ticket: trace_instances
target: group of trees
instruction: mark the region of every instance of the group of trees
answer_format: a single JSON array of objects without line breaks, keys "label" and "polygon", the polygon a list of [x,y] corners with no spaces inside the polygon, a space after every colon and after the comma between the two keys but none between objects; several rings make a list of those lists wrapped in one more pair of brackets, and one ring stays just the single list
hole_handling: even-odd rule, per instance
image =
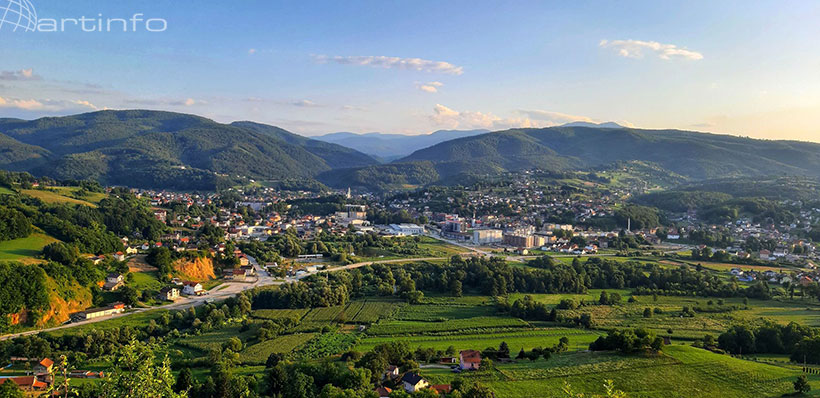
[{"label": "group of trees", "polygon": [[781,325],[771,322],[765,322],[757,326],[735,325],[719,336],[717,340],[717,347],[732,354],[747,354],[764,353],[789,354],[793,362],[820,364],[820,333],[815,329],[792,322],[787,325]]},{"label": "group of trees", "polygon": [[656,336],[653,332],[640,328],[634,329],[610,330],[606,336],[601,336],[589,345],[590,351],[603,351],[616,350],[625,353],[632,353],[642,351],[660,351],[664,343],[663,338]]},{"label": "group of trees", "polygon": [[31,224],[25,215],[21,212],[15,209],[3,207],[0,207],[0,241],[10,240],[14,239],[27,237],[32,232],[32,228]]}]

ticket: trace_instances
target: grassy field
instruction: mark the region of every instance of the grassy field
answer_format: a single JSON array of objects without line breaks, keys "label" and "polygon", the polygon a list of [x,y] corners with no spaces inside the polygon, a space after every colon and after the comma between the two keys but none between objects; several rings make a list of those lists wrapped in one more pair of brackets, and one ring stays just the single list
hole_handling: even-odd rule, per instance
[{"label": "grassy field", "polygon": [[[43,202],[61,204],[61,203],[78,204],[93,207],[98,206],[93,201],[76,199],[59,193],[47,190],[31,189],[25,189],[20,191],[23,194],[42,200]],[[64,190],[64,194],[69,192]]]},{"label": "grassy field", "polygon": [[557,344],[561,337],[566,337],[570,339],[570,350],[586,350],[590,343],[600,336],[602,332],[579,329],[551,328],[549,329],[529,329],[518,331],[512,331],[481,333],[471,333],[443,336],[369,336],[361,339],[354,349],[365,352],[380,344],[403,341],[407,343],[413,349],[418,347],[445,350],[452,345],[458,350],[473,349],[482,350],[487,347],[498,347],[501,342],[506,342],[513,353],[517,354],[520,349],[530,350],[535,347],[549,347]]},{"label": "grassy field", "polygon": [[50,243],[58,241],[57,239],[42,233],[32,233],[29,237],[0,242],[0,260],[28,260],[41,253],[43,247]]},{"label": "grassy field", "polygon": [[494,329],[523,328],[530,327],[529,323],[517,318],[498,316],[486,316],[482,317],[477,317],[447,320],[436,322],[403,321],[397,320],[382,322],[372,325],[367,332],[371,335],[386,335],[397,336],[411,334],[449,333],[463,331],[489,331]]},{"label": "grassy field", "polygon": [[220,349],[223,343],[232,337],[237,337],[245,343],[255,334],[255,329],[251,328],[245,331],[240,331],[240,326],[232,326],[194,336],[187,337],[176,344],[186,347],[196,349],[202,352],[207,352],[213,349]]},{"label": "grassy field", "polygon": [[102,330],[125,327],[139,327],[147,325],[150,321],[158,319],[166,310],[160,309],[155,309],[120,317],[98,322],[80,325],[75,327],[48,332],[48,334],[56,336],[73,335],[89,332],[93,330]]},{"label": "grassy field", "polygon": [[132,275],[128,278],[133,278],[133,283],[132,281],[131,286],[139,290],[149,289],[154,290],[160,290],[165,285],[158,280],[158,275],[156,271],[152,271],[150,272],[133,272],[128,275]]},{"label": "grassy field", "polygon": [[[589,394],[602,394],[604,380],[611,379],[617,388],[626,392],[630,398],[669,397],[691,398],[704,397],[775,397],[791,391],[791,383],[799,373],[793,369],[737,359],[686,346],[666,346],[663,354],[651,356],[625,356],[609,353],[570,352],[554,356],[550,360],[520,361],[510,364],[497,365],[494,370],[463,374],[464,379],[480,380],[494,390],[497,396],[508,398],[529,397],[565,397],[562,391],[565,381],[569,383],[574,391]],[[422,374],[435,383],[450,383],[454,376],[446,370],[422,370]],[[818,384],[817,376],[813,376],[813,383]]]},{"label": "grassy field", "polygon": [[316,336],[312,333],[302,333],[300,334],[294,334],[279,336],[274,339],[251,345],[245,348],[240,354],[240,361],[244,363],[258,363],[263,364],[273,352],[283,354],[292,352]]}]

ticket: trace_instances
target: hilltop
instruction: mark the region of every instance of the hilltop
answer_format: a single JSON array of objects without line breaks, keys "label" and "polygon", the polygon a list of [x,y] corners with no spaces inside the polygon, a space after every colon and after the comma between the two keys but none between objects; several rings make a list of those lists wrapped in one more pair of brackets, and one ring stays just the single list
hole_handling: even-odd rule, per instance
[{"label": "hilltop", "polygon": [[[457,178],[479,175],[489,176],[530,169],[556,171],[593,170],[623,162],[644,162],[679,179],[695,181],[711,179],[783,175],[820,177],[820,144],[807,142],[759,140],[741,137],[676,130],[647,130],[622,127],[611,128],[609,123],[602,125],[570,125],[538,129],[514,129],[449,140],[417,151],[388,165],[373,165],[342,173],[328,173],[319,176],[323,182],[335,186],[357,185],[362,182],[362,174],[383,176],[384,181],[414,181],[419,168],[424,168],[427,181],[434,176],[440,181],[445,182]],[[399,165],[413,165],[408,174],[400,176],[389,175]],[[323,177],[329,176],[341,177],[334,181]]]},{"label": "hilltop", "polygon": [[276,179],[310,179],[319,173],[336,168],[364,166],[377,163],[372,157],[351,149],[302,137],[273,126],[244,122],[226,125],[198,116],[167,112],[140,110],[104,111],[61,117],[50,117],[29,121],[17,119],[0,119],[0,168],[48,176],[59,179],[94,179],[106,184],[153,188],[194,189],[212,189],[232,184],[245,178]]}]

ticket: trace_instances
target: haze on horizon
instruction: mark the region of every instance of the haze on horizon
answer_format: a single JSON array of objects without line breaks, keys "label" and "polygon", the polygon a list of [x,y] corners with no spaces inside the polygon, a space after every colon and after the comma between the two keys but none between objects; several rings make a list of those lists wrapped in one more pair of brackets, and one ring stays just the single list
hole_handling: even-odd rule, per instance
[{"label": "haze on horizon", "polygon": [[301,4],[248,1],[241,8],[190,2],[119,2],[32,0],[41,18],[88,16],[129,17],[135,13],[168,20],[167,32],[84,32],[77,30],[56,33],[0,31],[0,117],[34,118],[109,109],[156,109],[196,114],[222,121],[249,120],[276,125],[307,136],[341,131],[419,134],[441,129],[504,129],[514,127],[545,127],[574,121],[611,122],[644,128],[673,128],[773,139],[791,139],[820,142],[820,17],[820,2],[806,2],[709,2],[663,3],[643,1],[624,3],[574,2],[515,2],[500,9],[493,4],[464,1],[385,3],[374,1]]}]

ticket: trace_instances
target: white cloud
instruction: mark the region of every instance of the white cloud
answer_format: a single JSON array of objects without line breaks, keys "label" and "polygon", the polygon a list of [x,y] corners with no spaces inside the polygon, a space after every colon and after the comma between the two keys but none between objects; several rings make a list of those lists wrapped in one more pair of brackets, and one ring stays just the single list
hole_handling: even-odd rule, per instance
[{"label": "white cloud", "polygon": [[426,83],[422,84],[418,83],[416,84],[418,89],[425,92],[432,93],[437,93],[439,88],[443,86],[443,83],[436,81]]},{"label": "white cloud", "polygon": [[251,55],[253,55],[257,53],[257,49],[253,48],[252,48],[248,50],[248,54]]},{"label": "white cloud", "polygon": [[405,58],[382,56],[336,56],[318,55],[313,57],[317,62],[324,63],[331,62],[339,64],[344,64],[366,66],[390,69],[396,69],[422,71],[426,72],[459,75],[463,74],[463,67],[454,65],[449,62],[428,60],[417,58]]},{"label": "white cloud", "polygon": [[305,99],[297,101],[296,101],[292,103],[292,105],[300,107],[319,107],[320,105],[312,101]]},{"label": "white cloud", "polygon": [[23,69],[15,71],[0,71],[0,80],[12,81],[23,80],[41,80],[42,78],[38,75],[34,73],[33,68]]},{"label": "white cloud", "polygon": [[676,46],[672,44],[665,44],[653,41],[627,40],[601,40],[599,46],[603,48],[611,48],[617,51],[620,56],[631,58],[643,58],[644,51],[653,53],[663,60],[677,59],[700,60],[704,58],[701,53]]},{"label": "white cloud", "polygon": [[0,108],[12,108],[30,111],[54,111],[77,110],[98,110],[99,108],[90,102],[85,100],[63,100],[41,99],[43,100],[32,99],[6,98],[0,97]]},{"label": "white cloud", "polygon": [[440,104],[436,104],[429,119],[438,127],[448,128],[452,129],[459,128],[465,128],[469,129],[482,128],[494,130],[499,130],[513,128],[542,127],[541,123],[525,118],[502,118],[491,113],[487,113],[470,111],[457,111]]}]

